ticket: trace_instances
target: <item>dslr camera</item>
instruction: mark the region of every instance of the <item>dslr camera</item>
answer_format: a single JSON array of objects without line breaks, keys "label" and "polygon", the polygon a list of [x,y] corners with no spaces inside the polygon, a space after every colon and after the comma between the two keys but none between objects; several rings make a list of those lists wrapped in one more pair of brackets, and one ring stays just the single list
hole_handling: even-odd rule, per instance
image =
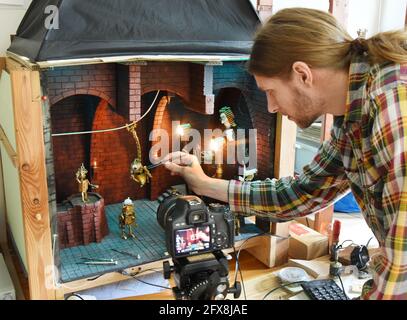
[{"label": "dslr camera", "polygon": [[170,190],[161,195],[158,200],[160,204],[157,211],[157,218],[159,225],[164,229],[167,251],[172,256],[173,266],[170,266],[169,261],[164,262],[164,278],[169,279],[173,271],[175,274],[175,282],[178,286],[172,290],[177,300],[225,300],[227,293],[234,293],[236,298],[240,296],[240,284],[238,283],[230,289],[228,278],[228,261],[221,250],[234,247],[234,216],[225,205],[214,203],[206,205],[202,199],[193,195],[183,195],[175,190]]},{"label": "dslr camera", "polygon": [[226,206],[216,203],[212,203],[207,206],[200,197],[189,195],[182,195],[174,190],[170,194],[164,194],[161,199],[161,203],[158,209],[157,214],[158,223],[165,231],[165,237],[167,250],[173,258],[177,258],[201,254],[234,247],[234,216],[229,211]]}]

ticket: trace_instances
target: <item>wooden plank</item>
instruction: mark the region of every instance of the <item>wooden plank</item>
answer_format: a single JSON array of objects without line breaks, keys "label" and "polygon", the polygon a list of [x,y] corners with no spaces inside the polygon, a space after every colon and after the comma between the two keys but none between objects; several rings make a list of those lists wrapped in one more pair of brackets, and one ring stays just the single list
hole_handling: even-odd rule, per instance
[{"label": "wooden plank", "polygon": [[6,59],[4,57],[0,57],[0,77],[2,72],[5,68],[6,66]]},{"label": "wooden plank", "polygon": [[15,151],[7,137],[2,126],[0,124],[0,140],[3,145],[6,152],[10,158],[11,161],[14,167],[17,167],[17,155]]},{"label": "wooden plank", "polygon": [[333,14],[336,18],[342,25],[346,30],[349,18],[349,0],[330,0],[329,12]]},{"label": "wooden plank", "polygon": [[[315,218],[314,229],[320,233],[328,235],[332,224],[334,210],[334,206],[332,205],[317,213],[316,212]],[[329,10],[346,29],[348,23],[349,11],[349,0],[330,0]],[[333,123],[333,115],[325,115],[323,119],[321,131],[321,142],[330,139],[330,133]]]},{"label": "wooden plank", "polygon": [[272,14],[273,6],[273,0],[257,0],[257,9],[260,20],[263,22],[267,21],[268,17],[269,19]]},{"label": "wooden plank", "polygon": [[30,299],[55,299],[55,289],[51,284],[49,271],[53,265],[51,243],[51,235],[48,202],[47,177],[46,178],[45,157],[41,103],[37,100],[41,92],[32,92],[40,87],[39,73],[17,65],[14,61],[7,59],[7,68],[9,69],[12,83],[13,99],[19,174],[20,180],[23,217],[29,281]]},{"label": "wooden plank", "polygon": [[285,116],[278,114],[276,130],[275,152],[274,169],[274,177],[279,178],[290,176],[294,176],[295,158],[295,148],[297,132],[297,127],[295,123],[291,121]]}]

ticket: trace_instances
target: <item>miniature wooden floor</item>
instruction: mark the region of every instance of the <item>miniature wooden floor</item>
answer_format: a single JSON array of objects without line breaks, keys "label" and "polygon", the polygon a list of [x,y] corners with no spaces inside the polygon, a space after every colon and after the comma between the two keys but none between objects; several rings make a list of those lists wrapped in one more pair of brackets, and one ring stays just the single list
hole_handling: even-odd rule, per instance
[{"label": "miniature wooden floor", "polygon": [[[110,272],[118,271],[128,268],[168,258],[164,235],[164,231],[159,225],[156,219],[156,212],[159,205],[157,201],[141,200],[136,200],[135,205],[137,215],[136,219],[138,226],[135,230],[136,239],[130,238],[124,241],[121,237],[121,231],[118,224],[118,217],[121,213],[122,203],[105,206],[105,212],[109,227],[109,235],[105,237],[101,243],[93,243],[88,245],[64,249],[60,251],[60,280],[64,283],[96,276]],[[118,261],[117,265],[99,266],[80,264],[85,261],[81,258],[104,259],[113,259]],[[260,232],[254,224],[248,224],[241,229],[242,233],[234,241],[242,240],[250,237]],[[136,255],[140,255],[140,259],[116,252],[112,249],[123,251]]]}]

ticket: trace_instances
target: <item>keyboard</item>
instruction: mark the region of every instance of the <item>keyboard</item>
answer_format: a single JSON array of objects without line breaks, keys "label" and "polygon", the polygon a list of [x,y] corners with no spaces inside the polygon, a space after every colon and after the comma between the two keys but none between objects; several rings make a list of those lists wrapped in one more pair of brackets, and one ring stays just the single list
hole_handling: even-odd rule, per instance
[{"label": "keyboard", "polygon": [[342,289],[337,284],[334,280],[330,279],[324,279],[320,280],[314,280],[302,283],[301,285],[304,290],[304,292],[308,295],[310,299],[315,300],[347,300],[349,299],[344,293]]}]

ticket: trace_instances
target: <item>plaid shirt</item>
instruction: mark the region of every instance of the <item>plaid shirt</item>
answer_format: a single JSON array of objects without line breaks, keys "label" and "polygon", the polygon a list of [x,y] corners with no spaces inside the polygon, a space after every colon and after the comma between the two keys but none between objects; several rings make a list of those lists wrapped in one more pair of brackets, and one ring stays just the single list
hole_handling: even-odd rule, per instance
[{"label": "plaid shirt", "polygon": [[264,181],[247,182],[231,181],[229,185],[229,203],[232,211],[246,215],[255,215],[271,217],[284,221],[309,214],[329,205],[351,188],[366,220],[379,242],[381,249],[380,253],[372,258],[373,281],[370,286],[365,284],[362,299],[407,299],[407,85],[407,65],[387,64],[370,66],[364,57],[359,57],[350,65],[350,82],[345,116],[335,117],[330,140],[324,142],[310,165],[305,166],[302,174],[297,178],[268,179]]}]

